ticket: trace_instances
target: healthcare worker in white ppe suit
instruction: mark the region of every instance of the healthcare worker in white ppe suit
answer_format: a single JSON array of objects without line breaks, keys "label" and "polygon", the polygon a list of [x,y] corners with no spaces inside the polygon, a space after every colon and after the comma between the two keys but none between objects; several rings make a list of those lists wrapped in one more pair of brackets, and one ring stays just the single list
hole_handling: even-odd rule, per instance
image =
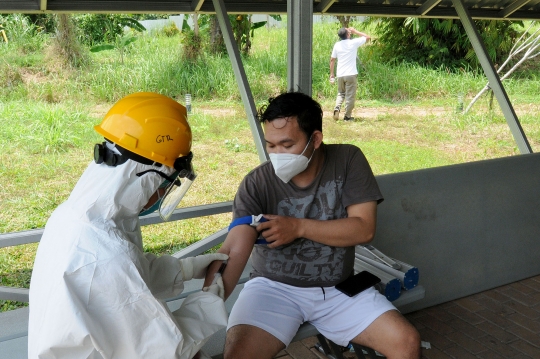
[{"label": "healthcare worker in white ppe suit", "polygon": [[136,93],[119,100],[94,129],[107,140],[94,148],[94,160],[85,171],[67,200],[54,211],[47,223],[37,253],[30,285],[30,309],[28,343],[29,358],[55,359],[112,358],[130,359],[143,358],[193,358],[211,335],[226,326],[227,316],[223,300],[223,284],[220,278],[202,291],[188,296],[177,311],[171,312],[162,300],[178,295],[183,289],[183,282],[205,276],[207,266],[215,260],[226,260],[228,256],[216,253],[181,259],[165,255],[158,257],[143,251],[139,214],[159,206],[160,215],[167,220],[196,176],[191,165],[191,134],[185,107],[168,97],[152,93]]}]

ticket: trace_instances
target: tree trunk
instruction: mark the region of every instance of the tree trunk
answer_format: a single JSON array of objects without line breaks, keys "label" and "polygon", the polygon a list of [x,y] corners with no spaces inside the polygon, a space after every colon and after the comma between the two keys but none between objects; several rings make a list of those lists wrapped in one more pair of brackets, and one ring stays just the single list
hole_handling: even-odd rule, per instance
[{"label": "tree trunk", "polygon": [[55,45],[58,49],[57,53],[60,54],[68,65],[75,67],[83,66],[88,60],[88,56],[79,42],[77,38],[76,30],[76,26],[72,20],[71,15],[67,14],[57,14],[57,24],[55,41]]},{"label": "tree trunk", "polygon": [[193,18],[194,28],[193,30],[195,35],[198,36],[199,36],[199,31],[198,18],[198,14],[194,13],[196,14],[193,14]]},{"label": "tree trunk", "polygon": [[339,21],[341,25],[341,27],[348,28],[349,26],[350,21],[352,17],[353,16],[336,16],[336,17]]},{"label": "tree trunk", "polygon": [[211,53],[216,54],[226,54],[226,48],[221,30],[219,26],[219,23],[216,15],[210,15],[210,49]]}]

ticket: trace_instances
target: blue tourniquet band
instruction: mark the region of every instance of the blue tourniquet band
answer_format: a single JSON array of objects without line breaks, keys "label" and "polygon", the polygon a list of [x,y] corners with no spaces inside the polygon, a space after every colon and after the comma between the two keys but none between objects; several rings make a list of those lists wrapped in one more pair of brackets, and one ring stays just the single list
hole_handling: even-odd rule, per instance
[{"label": "blue tourniquet band", "polygon": [[[247,224],[248,225],[255,226],[259,223],[268,221],[264,217],[260,216],[251,215],[249,216],[241,217],[234,219],[231,223],[228,228],[228,232],[229,231],[236,226],[239,225]],[[270,244],[264,238],[261,233],[255,242],[255,244],[261,244],[265,245]],[[257,217],[259,217],[258,222],[257,221]]]}]

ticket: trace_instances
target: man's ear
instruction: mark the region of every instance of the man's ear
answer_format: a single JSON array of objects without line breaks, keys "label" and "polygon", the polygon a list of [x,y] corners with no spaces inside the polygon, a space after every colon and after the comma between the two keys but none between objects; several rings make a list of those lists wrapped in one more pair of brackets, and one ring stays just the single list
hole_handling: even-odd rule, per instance
[{"label": "man's ear", "polygon": [[318,149],[321,145],[323,141],[323,134],[321,131],[317,130],[315,130],[312,135],[312,139],[314,146],[315,149]]}]

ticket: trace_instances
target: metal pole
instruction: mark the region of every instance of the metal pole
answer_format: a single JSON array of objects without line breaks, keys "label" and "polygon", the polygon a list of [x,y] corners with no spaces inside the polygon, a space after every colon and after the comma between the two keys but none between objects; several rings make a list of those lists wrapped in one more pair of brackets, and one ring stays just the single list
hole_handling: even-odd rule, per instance
[{"label": "metal pole", "polygon": [[227,50],[239,88],[240,93],[245,109],[258,154],[261,163],[267,161],[269,158],[265,148],[265,143],[264,136],[261,125],[256,119],[257,113],[253,97],[241,59],[239,51],[234,38],[231,25],[224,4],[223,0],[212,0]]},{"label": "metal pole", "polygon": [[299,91],[311,96],[312,92],[312,54],[313,32],[313,1],[309,0],[288,0],[287,4],[288,52],[288,69],[287,78],[289,91]]},{"label": "metal pole", "polygon": [[482,41],[471,17],[468,11],[463,4],[461,0],[451,0],[465,29],[482,67],[488,79],[489,85],[493,91],[497,99],[519,149],[522,154],[532,153],[532,149],[522,128],[505,90],[491,60],[487,55],[486,49]]}]

